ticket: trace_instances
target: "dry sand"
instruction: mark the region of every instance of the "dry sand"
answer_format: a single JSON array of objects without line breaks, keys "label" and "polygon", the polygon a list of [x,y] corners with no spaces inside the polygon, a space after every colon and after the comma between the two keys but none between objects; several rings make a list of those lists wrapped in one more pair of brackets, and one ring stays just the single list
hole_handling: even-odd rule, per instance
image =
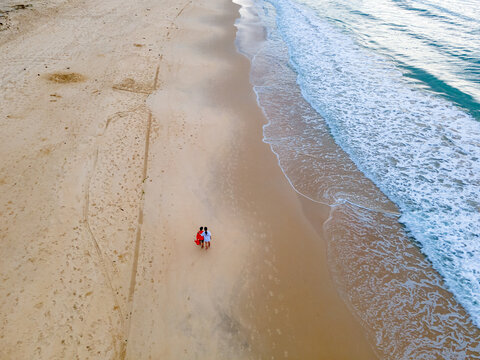
[{"label": "dry sand", "polygon": [[[1,81],[0,136],[1,161],[0,166],[0,254],[0,359],[320,359],[369,359],[376,358],[359,325],[338,297],[326,266],[324,243],[306,217],[324,219],[327,210],[299,198],[289,186],[268,146],[261,142],[263,119],[248,81],[249,62],[235,51],[233,23],[239,8],[227,0],[165,1],[60,1],[22,14],[17,27],[0,32]],[[208,225],[213,234],[211,250],[203,251],[192,243],[199,225]]]}]

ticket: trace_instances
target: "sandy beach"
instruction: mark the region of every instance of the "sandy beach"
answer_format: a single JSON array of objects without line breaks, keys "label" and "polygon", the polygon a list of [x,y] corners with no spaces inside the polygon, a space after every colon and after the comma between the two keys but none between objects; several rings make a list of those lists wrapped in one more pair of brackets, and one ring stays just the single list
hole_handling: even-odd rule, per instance
[{"label": "sandy beach", "polygon": [[[0,359],[372,359],[377,358],[360,325],[338,295],[327,267],[325,243],[308,218],[327,220],[328,209],[303,199],[291,188],[268,145],[262,142],[263,117],[249,82],[249,61],[235,50],[235,23],[239,7],[226,0],[164,1],[71,1],[37,4],[9,13],[11,27],[0,32],[1,91],[0,254]],[[192,242],[197,229],[207,225],[213,234],[211,250],[201,250]]]}]

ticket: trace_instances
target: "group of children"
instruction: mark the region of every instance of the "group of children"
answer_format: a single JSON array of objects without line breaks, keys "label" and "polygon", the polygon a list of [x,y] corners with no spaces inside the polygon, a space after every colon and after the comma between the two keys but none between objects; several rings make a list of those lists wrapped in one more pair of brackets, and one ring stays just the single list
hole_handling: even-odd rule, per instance
[{"label": "group of children", "polygon": [[207,251],[210,247],[210,242],[212,237],[210,232],[207,227],[202,226],[198,232],[197,233],[195,242],[197,245],[201,245],[201,248],[205,248]]}]

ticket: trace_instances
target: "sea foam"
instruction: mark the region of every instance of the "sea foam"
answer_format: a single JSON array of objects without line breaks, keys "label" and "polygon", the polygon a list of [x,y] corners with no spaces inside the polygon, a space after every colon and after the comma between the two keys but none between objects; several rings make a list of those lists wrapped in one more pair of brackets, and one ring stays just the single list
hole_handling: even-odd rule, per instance
[{"label": "sea foam", "polygon": [[[447,359],[466,359],[480,354],[478,330],[472,325],[471,320],[444,289],[445,283],[431,267],[431,263],[443,276],[450,290],[478,323],[478,283],[475,278],[479,267],[478,230],[478,209],[479,175],[477,162],[479,131],[478,123],[447,101],[417,88],[387,59],[358,46],[350,36],[317,16],[305,6],[281,0],[262,1],[236,0],[243,5],[237,27],[237,49],[251,59],[251,79],[258,101],[269,123],[264,126],[264,139],[276,154],[282,169],[295,190],[309,198],[332,206],[332,218],[324,225],[329,244],[331,268],[347,301],[368,329],[373,329],[373,341],[387,358],[426,359],[436,356]],[[408,240],[399,218],[416,241]],[[417,254],[415,244],[420,245],[428,260]],[[401,211],[391,205],[384,193],[397,204]]]},{"label": "sea foam", "polygon": [[290,62],[297,74],[297,81],[306,100],[326,121],[335,140],[368,178],[372,180],[400,209],[402,214],[400,220],[419,243],[423,251],[459,301],[470,312],[478,327],[480,319],[480,124],[469,115],[442,98],[414,87],[389,60],[357,45],[351,37],[326,21],[318,18],[312,10],[293,2],[282,0],[270,0],[277,12],[278,28],[289,50]]}]

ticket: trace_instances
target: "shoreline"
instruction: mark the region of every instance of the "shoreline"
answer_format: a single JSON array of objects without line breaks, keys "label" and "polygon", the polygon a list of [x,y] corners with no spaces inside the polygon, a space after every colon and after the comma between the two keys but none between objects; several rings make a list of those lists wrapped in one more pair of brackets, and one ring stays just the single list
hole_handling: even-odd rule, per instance
[{"label": "shoreline", "polygon": [[[306,219],[301,198],[289,185],[268,145],[262,142],[263,119],[249,80],[249,61],[236,51],[234,21],[238,16],[238,7],[227,1],[204,1],[161,4],[148,0],[136,4],[86,1],[69,2],[24,38],[18,35],[0,45],[9,57],[1,59],[4,64],[1,150],[3,154],[0,194],[3,206],[0,249],[5,259],[0,268],[1,312],[0,353],[2,358],[109,358],[114,359],[173,358],[277,358],[370,359],[375,357],[361,327],[338,296],[327,266],[325,244]],[[201,252],[192,242],[199,225],[208,225],[213,234],[211,250]],[[310,212],[326,220],[325,208],[313,204]]]},{"label": "shoreline", "polygon": [[[197,46],[185,47],[180,55],[174,51],[163,59],[172,58],[171,65],[177,64],[177,59],[195,59],[191,61],[183,60],[180,83],[166,81],[164,88],[150,98],[149,105],[157,119],[169,119],[164,127],[179,129],[179,117],[183,122],[182,128],[186,134],[196,126],[208,128],[199,131],[198,138],[208,138],[207,157],[195,153],[200,144],[182,144],[180,152],[174,155],[191,170],[176,170],[170,165],[164,170],[176,182],[180,178],[194,177],[206,167],[216,176],[204,178],[206,194],[193,192],[187,197],[194,214],[210,214],[215,220],[213,244],[208,256],[213,256],[211,251],[220,252],[220,259],[195,259],[192,267],[212,281],[206,284],[182,266],[187,260],[176,259],[174,272],[166,275],[165,284],[153,285],[146,283],[143,294],[160,293],[176,279],[190,284],[188,288],[170,293],[153,307],[182,313],[184,307],[189,308],[187,337],[180,333],[172,334],[176,339],[157,340],[156,353],[168,357],[169,353],[162,352],[162,344],[180,351],[182,346],[190,352],[195,348],[200,349],[201,337],[195,333],[209,322],[217,323],[208,337],[226,353],[210,349],[219,358],[261,356],[314,358],[373,358],[373,352],[363,336],[361,329],[338,297],[325,264],[318,265],[322,252],[318,237],[305,222],[297,194],[291,189],[267,144],[261,141],[263,116],[256,103],[254,94],[248,81],[249,61],[239,54],[234,46],[233,10],[237,7],[229,4],[219,19],[200,30],[197,24],[189,24],[188,16],[196,10],[192,8],[185,10],[185,20],[178,23],[183,30],[181,44],[216,44],[202,48],[201,53],[221,59],[221,63],[211,70],[211,63],[198,64]],[[164,177],[152,175],[151,191],[166,186],[174,190],[169,199],[179,199],[182,191]],[[153,218],[162,217],[153,204],[167,201],[164,194],[159,193],[150,197]],[[133,316],[143,320],[151,315],[151,307],[141,302]],[[155,157],[159,163],[170,163],[173,158],[160,153],[166,149],[158,145]],[[222,37],[202,42],[203,34],[197,40],[192,33],[213,34],[218,32]],[[168,220],[166,232],[173,235],[172,229],[180,228],[181,222],[177,219]],[[165,326],[156,324],[150,331],[158,334],[171,332]],[[214,131],[221,134],[227,133],[226,139],[213,139],[207,135]],[[196,108],[203,101],[218,110]],[[221,274],[234,272],[228,283],[224,283]],[[148,233],[159,232],[152,220]],[[211,295],[211,290],[221,293],[223,301]],[[204,308],[208,302],[215,303],[219,309]],[[207,294],[200,294],[199,286],[208,286]],[[162,146],[172,141],[160,135]],[[289,242],[297,236],[303,245]],[[145,326],[145,321],[138,320],[138,329]],[[232,29],[213,28],[214,23]],[[239,253],[251,261],[236,259]],[[295,300],[301,291],[305,301]],[[201,76],[195,71],[200,65],[203,69]],[[179,251],[177,244],[172,251],[187,252],[186,248]],[[188,193],[199,185],[190,184]],[[204,207],[203,201],[207,202],[215,208]],[[180,229],[179,237],[189,236]],[[148,248],[144,254],[154,252],[154,248]],[[165,185],[155,187],[156,180]],[[302,269],[297,269],[297,263],[303,263]],[[205,301],[193,300],[205,296]],[[230,146],[225,149],[225,140]],[[142,334],[149,330],[142,328]]]},{"label": "shoreline", "polygon": [[[241,32],[239,42],[241,50],[251,59],[253,68],[251,81],[256,86],[257,100],[268,120],[268,125],[264,126],[265,142],[270,144],[290,185],[301,195],[316,202],[328,202],[332,203],[327,221],[322,225],[319,219],[323,217],[309,214],[310,205],[308,200],[303,201],[306,216],[319,235],[327,239],[329,268],[336,283],[337,290],[368,333],[368,337],[381,356],[402,358],[425,350],[442,357],[452,353],[462,356],[466,348],[472,354],[478,354],[478,329],[474,326],[470,317],[447,289],[442,277],[434,270],[429,262],[407,235],[403,226],[389,213],[397,208],[378,188],[361,173],[333,140],[330,130],[325,126],[325,122],[307,103],[299,90],[296,73],[291,70],[287,50],[273,23],[275,17],[275,8],[267,5],[266,13],[248,1],[240,1],[244,7],[241,20],[237,26]],[[347,196],[375,204],[376,210],[337,200],[338,192],[341,198]],[[265,31],[264,26],[269,29],[265,32],[270,35],[261,45],[258,39]],[[316,125],[313,139],[310,121]],[[444,341],[445,337],[449,339],[447,346]],[[413,347],[412,339],[417,339]],[[431,325],[427,330],[425,324]]]}]

